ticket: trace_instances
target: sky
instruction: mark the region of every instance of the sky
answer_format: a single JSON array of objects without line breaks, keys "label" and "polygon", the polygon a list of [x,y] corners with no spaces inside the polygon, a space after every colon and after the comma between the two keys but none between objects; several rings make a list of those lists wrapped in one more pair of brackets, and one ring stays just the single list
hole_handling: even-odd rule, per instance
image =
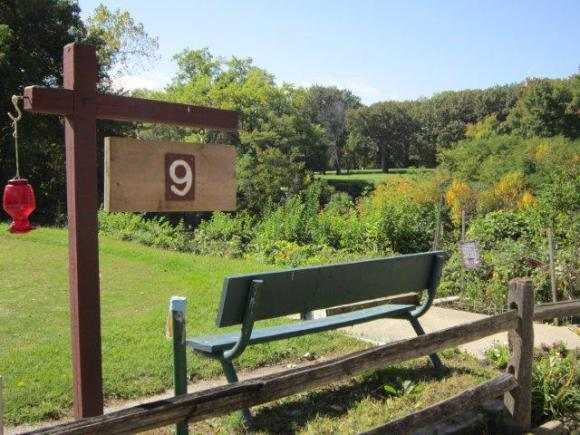
[{"label": "sky", "polygon": [[187,48],[209,48],[213,54],[225,57],[251,57],[255,64],[275,75],[277,81],[303,86],[318,84],[350,89],[367,104],[388,99],[400,100],[427,97],[440,91],[480,88],[521,81],[527,77],[565,77],[580,71],[580,0],[479,1],[425,0],[390,1],[384,0],[291,0],[212,0],[79,0],[83,18],[87,18],[100,2],[112,9],[126,9],[153,36],[158,37],[160,59],[148,69],[117,77],[116,83],[130,89],[139,87],[162,88],[173,78],[176,68],[173,55]]}]

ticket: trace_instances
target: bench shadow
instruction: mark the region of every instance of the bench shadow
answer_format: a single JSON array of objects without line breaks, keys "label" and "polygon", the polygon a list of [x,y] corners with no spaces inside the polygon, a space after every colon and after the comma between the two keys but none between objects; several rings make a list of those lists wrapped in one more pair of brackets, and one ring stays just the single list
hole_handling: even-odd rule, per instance
[{"label": "bench shadow", "polygon": [[253,409],[254,417],[252,431],[274,433],[292,433],[301,429],[311,420],[317,417],[328,417],[335,418],[346,414],[357,403],[371,396],[375,400],[383,401],[392,396],[387,393],[383,387],[386,384],[396,384],[404,380],[409,380],[416,383],[435,380],[441,380],[456,374],[472,373],[470,369],[455,367],[446,367],[441,370],[436,370],[429,363],[424,365],[416,367],[390,367],[370,373],[350,382],[318,391],[311,392],[302,397],[273,405],[268,405]]}]

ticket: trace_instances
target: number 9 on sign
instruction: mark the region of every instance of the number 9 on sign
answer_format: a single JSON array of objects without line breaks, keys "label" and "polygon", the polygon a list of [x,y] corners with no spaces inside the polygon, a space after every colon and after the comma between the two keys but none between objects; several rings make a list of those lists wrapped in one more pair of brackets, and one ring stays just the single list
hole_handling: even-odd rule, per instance
[{"label": "number 9 on sign", "polygon": [[189,200],[194,200],[194,195],[195,160],[193,155],[179,154],[173,154],[169,153],[165,155],[165,192],[166,200],[170,201]]}]

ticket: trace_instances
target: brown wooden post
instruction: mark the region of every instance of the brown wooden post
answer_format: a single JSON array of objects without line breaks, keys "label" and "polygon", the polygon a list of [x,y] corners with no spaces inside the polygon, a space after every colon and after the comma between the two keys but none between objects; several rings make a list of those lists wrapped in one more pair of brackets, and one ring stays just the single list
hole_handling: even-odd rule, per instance
[{"label": "brown wooden post", "polygon": [[528,430],[531,425],[531,397],[533,353],[534,335],[533,326],[534,304],[534,296],[531,278],[516,278],[509,282],[508,307],[517,310],[519,319],[516,329],[508,331],[508,339],[511,357],[506,371],[515,376],[518,383],[518,387],[504,395],[504,403],[513,417],[514,421],[520,430]]},{"label": "brown wooden post", "polygon": [[63,62],[64,88],[75,91],[73,99],[73,112],[65,117],[65,129],[68,227],[69,241],[69,276],[72,353],[74,388],[74,414],[76,418],[101,415],[103,410],[100,322],[99,273],[98,258],[97,211],[97,156],[96,133],[96,97],[97,67],[95,47],[73,43],[65,46]]},{"label": "brown wooden post", "polygon": [[234,111],[121,96],[96,93],[97,77],[96,47],[74,43],[64,46],[63,63],[64,88],[47,88],[36,86],[27,86],[24,91],[24,109],[31,112],[65,116],[67,200],[69,243],[69,273],[73,372],[74,384],[74,414],[77,418],[99,415],[103,412],[101,351],[97,213],[97,162],[96,119],[158,123],[232,131],[237,131],[239,124],[239,114]]}]

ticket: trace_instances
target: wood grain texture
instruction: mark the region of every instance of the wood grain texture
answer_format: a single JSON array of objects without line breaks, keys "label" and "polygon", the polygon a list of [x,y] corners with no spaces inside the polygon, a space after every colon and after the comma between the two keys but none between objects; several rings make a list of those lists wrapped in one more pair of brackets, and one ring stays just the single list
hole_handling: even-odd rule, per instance
[{"label": "wood grain texture", "polygon": [[438,279],[439,273],[433,269],[442,267],[443,261],[436,260],[446,254],[442,251],[430,252],[339,264],[299,268],[283,271],[260,273],[226,277],[224,281],[220,306],[216,322],[220,327],[238,324],[242,322],[249,286],[252,280],[259,279],[264,281],[260,305],[256,311],[256,320],[278,317],[289,314],[299,313],[382,297],[430,288]]},{"label": "wood grain texture", "polygon": [[[94,94],[96,118],[120,121],[160,123],[192,127],[205,128],[228,131],[236,131],[239,127],[239,114],[234,111],[182,104],[115,95]],[[48,88],[37,86],[27,86],[24,92],[24,109],[36,113],[65,115],[74,113],[75,108],[74,101],[74,92],[68,89]]]},{"label": "wood grain texture", "polygon": [[458,394],[447,400],[435,404],[419,411],[403,417],[371,430],[360,433],[367,435],[390,434],[406,434],[429,425],[431,425],[444,419],[464,412],[468,409],[482,405],[486,401],[494,399],[509,391],[513,390],[517,386],[517,382],[513,375],[505,373],[491,380],[476,386],[470,388]]},{"label": "wood grain texture", "polygon": [[534,295],[531,278],[517,278],[509,281],[508,308],[517,310],[518,320],[516,327],[508,331],[508,343],[511,357],[507,369],[508,373],[514,375],[518,383],[517,388],[505,394],[504,400],[507,410],[511,413],[515,423],[522,431],[528,430],[531,425],[532,374],[533,356],[534,334],[533,320],[534,314]]},{"label": "wood grain texture", "polygon": [[[235,210],[236,205],[235,159],[236,151],[232,146],[217,144],[197,144],[163,141],[143,141],[130,138],[112,138],[105,138],[105,178],[104,207],[106,211],[160,211],[169,212],[190,211]],[[192,154],[195,158],[194,190],[195,194],[193,200],[184,200],[174,201],[166,199],[166,178],[165,157],[167,153],[180,154]]]},{"label": "wood grain texture", "polygon": [[97,156],[95,102],[97,75],[97,67],[95,49],[91,46],[72,43],[64,47],[63,67],[65,88],[74,93],[74,113],[65,116],[66,175],[67,185],[67,204],[69,247],[69,272],[71,335],[74,399],[73,412],[76,417],[100,415],[103,410],[100,322],[100,305],[97,215]]},{"label": "wood grain texture", "polygon": [[168,399],[144,404],[105,415],[101,417],[95,417],[39,430],[35,433],[51,434],[126,433],[146,430],[168,425],[187,419],[191,422],[226,414],[230,412],[268,402],[320,386],[346,379],[371,369],[383,368],[387,364],[391,364],[426,355],[514,328],[518,321],[518,314],[514,310],[502,314],[417,337],[353,353],[343,357],[254,379]]},{"label": "wood grain texture", "polygon": [[555,318],[559,318],[571,316],[580,316],[580,300],[574,300],[572,301],[565,301],[536,305],[534,309],[534,320],[546,320]]}]

